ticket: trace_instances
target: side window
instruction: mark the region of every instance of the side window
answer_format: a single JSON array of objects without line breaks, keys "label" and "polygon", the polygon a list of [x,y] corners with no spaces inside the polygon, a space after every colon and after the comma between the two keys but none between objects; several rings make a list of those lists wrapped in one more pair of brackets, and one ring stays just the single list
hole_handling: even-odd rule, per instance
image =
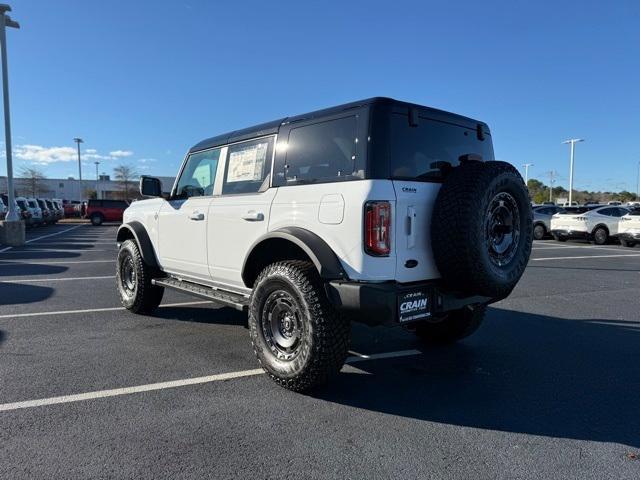
[{"label": "side window", "polygon": [[361,178],[362,174],[356,170],[357,120],[355,116],[337,119],[291,129],[286,152],[285,171],[285,179],[287,184],[320,182],[333,181],[356,177]]},{"label": "side window", "polygon": [[268,185],[271,170],[274,142],[274,137],[270,137],[236,144],[229,146],[222,190],[222,195],[256,193]]},{"label": "side window", "polygon": [[613,214],[613,210],[615,210],[611,208],[608,208],[600,210],[597,213],[601,215],[610,216],[614,215]]},{"label": "side window", "polygon": [[188,158],[185,166],[178,182],[175,194],[175,198],[186,198],[200,196],[209,196],[213,194],[214,185],[217,167],[220,155],[221,148],[191,154]]},{"label": "side window", "polygon": [[618,208],[614,210],[616,211],[614,215],[614,216],[619,217],[621,217],[629,213],[628,210],[627,210],[623,208]]}]

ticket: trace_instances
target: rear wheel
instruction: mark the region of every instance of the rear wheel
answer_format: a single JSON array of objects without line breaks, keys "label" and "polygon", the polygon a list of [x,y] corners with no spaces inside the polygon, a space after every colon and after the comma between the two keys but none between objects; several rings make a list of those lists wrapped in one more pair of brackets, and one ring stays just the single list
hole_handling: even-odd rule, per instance
[{"label": "rear wheel", "polygon": [[482,305],[474,308],[466,307],[462,309],[448,312],[445,316],[431,319],[427,321],[423,321],[416,325],[415,330],[416,335],[425,343],[435,345],[444,345],[452,343],[462,339],[470,335],[476,331],[483,321],[486,310],[486,306]]},{"label": "rear wheel", "polygon": [[306,391],[324,383],[333,375],[337,374],[345,361],[349,347],[350,323],[334,309],[327,299],[320,277],[312,263],[304,261],[282,261],[267,266],[260,274],[255,283],[249,310],[249,328],[254,351],[261,366],[276,383],[285,388],[295,391]]},{"label": "rear wheel", "polygon": [[626,247],[632,248],[635,246],[635,242],[629,241],[624,239],[620,239],[620,242],[621,246]]},{"label": "rear wheel", "polygon": [[101,225],[103,222],[103,217],[101,214],[95,213],[97,214],[92,214],[90,218],[92,225],[97,226]]},{"label": "rear wheel", "polygon": [[153,275],[152,269],[144,263],[138,246],[134,240],[129,239],[123,243],[118,253],[116,271],[116,283],[118,292],[122,305],[127,309],[135,313],[150,313],[158,307],[162,300],[164,288],[153,285],[151,282]]},{"label": "rear wheel", "polygon": [[603,227],[599,227],[594,230],[593,235],[593,242],[597,245],[604,245],[608,242],[609,236],[609,232]]},{"label": "rear wheel", "polygon": [[538,224],[534,226],[533,233],[533,238],[536,240],[541,240],[545,237],[546,233],[546,229],[544,225],[540,224]]}]

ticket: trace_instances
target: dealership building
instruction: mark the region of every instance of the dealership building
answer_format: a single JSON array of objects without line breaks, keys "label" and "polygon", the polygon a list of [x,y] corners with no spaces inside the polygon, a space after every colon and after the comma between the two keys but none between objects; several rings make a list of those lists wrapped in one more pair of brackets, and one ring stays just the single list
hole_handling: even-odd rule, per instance
[{"label": "dealership building", "polygon": [[[96,191],[99,199],[122,199],[122,183],[111,179],[109,175],[99,175],[99,180],[93,179],[84,179],[80,181],[72,177],[65,179],[59,179],[47,178],[38,180],[36,196],[44,198],[52,198],[75,201],[76,200],[87,200],[87,192]],[[14,187],[18,196],[24,196],[31,197],[33,193],[28,179],[14,178]],[[158,177],[162,184],[163,193],[169,193],[173,185],[175,177]],[[5,193],[7,190],[7,176],[0,176],[0,193]],[[133,189],[137,192],[137,186]]]}]

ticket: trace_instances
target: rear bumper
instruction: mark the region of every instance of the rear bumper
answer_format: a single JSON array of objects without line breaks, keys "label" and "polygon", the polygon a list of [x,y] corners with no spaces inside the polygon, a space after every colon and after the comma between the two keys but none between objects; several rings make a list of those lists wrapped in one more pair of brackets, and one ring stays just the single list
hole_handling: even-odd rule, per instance
[{"label": "rear bumper", "polygon": [[554,236],[557,236],[561,238],[576,239],[589,239],[590,237],[589,232],[583,231],[570,230],[562,229],[552,229],[550,233]]},{"label": "rear bumper", "polygon": [[385,325],[390,326],[411,323],[411,320],[400,322],[400,299],[413,292],[425,292],[430,304],[430,316],[436,316],[441,313],[462,308],[469,305],[477,305],[486,304],[499,300],[483,296],[467,296],[445,291],[436,282],[429,282],[410,284],[399,284],[395,282],[369,283],[336,280],[326,284],[327,295],[332,304],[353,320],[370,325]]}]

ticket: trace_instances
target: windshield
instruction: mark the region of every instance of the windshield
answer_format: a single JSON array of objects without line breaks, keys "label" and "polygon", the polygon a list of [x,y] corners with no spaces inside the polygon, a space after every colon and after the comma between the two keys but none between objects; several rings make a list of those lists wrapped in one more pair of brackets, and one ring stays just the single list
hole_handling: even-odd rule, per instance
[{"label": "windshield", "polygon": [[408,115],[392,112],[390,128],[390,176],[395,179],[436,181],[442,179],[446,172],[460,163],[460,158],[466,155],[478,156],[485,161],[494,160],[491,138],[488,134],[484,134],[482,141],[476,130],[449,123],[419,117],[416,126],[410,125]]},{"label": "windshield", "polygon": [[28,203],[31,208],[38,208],[38,207],[37,203],[33,200],[29,200]]}]

